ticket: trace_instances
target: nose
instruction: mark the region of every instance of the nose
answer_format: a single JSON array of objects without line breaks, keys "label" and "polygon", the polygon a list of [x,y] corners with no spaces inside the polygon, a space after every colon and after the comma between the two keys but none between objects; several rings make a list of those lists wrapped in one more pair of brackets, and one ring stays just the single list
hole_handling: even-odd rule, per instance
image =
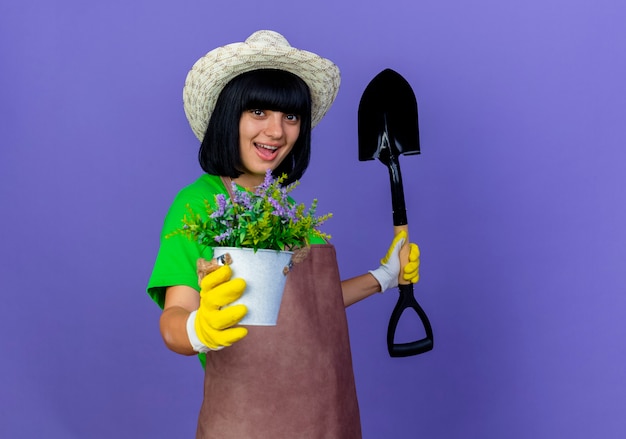
[{"label": "nose", "polygon": [[265,129],[266,135],[274,139],[281,138],[284,132],[283,123],[283,116],[281,112],[273,111],[266,120],[267,122]]}]

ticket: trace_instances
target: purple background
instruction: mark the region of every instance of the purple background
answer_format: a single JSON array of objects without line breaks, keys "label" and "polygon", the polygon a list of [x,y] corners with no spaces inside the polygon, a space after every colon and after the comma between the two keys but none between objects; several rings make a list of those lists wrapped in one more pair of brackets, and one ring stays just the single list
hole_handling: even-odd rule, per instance
[{"label": "purple background", "polygon": [[188,69],[197,58],[216,46],[242,40],[255,30],[267,27],[282,32],[292,44],[332,58],[342,69],[343,83],[335,105],[314,133],[314,160],[297,193],[304,203],[319,197],[321,211],[336,214],[325,230],[332,234],[344,277],[375,267],[392,237],[388,172],[381,163],[357,161],[356,115],[360,95],[371,78],[387,66],[401,73],[412,85],[419,101],[422,155],[402,158],[411,236],[422,248],[422,279],[415,290],[435,329],[435,350],[421,356],[391,360],[385,348],[386,325],[397,293],[380,294],[347,310],[365,438],[622,438],[626,432],[625,312],[626,212],[625,194],[626,6],[619,0],[437,1],[394,0],[380,1],[251,2],[112,0],[105,2],[23,0],[0,5],[0,170],[2,303],[0,309],[0,438],[192,438],[201,397],[202,373],[196,359],[178,356],[165,349],[158,331],[159,311],[144,291],[157,248],[162,219],[176,191],[199,176],[197,144],[182,111],[181,90]]}]

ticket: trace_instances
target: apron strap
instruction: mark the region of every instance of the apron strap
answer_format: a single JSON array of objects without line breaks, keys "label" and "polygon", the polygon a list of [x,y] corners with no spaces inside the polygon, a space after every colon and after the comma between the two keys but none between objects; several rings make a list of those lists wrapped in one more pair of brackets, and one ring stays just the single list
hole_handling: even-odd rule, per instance
[{"label": "apron strap", "polygon": [[234,198],[232,188],[232,179],[228,177],[220,176],[221,180],[227,191],[231,199],[233,199]]}]

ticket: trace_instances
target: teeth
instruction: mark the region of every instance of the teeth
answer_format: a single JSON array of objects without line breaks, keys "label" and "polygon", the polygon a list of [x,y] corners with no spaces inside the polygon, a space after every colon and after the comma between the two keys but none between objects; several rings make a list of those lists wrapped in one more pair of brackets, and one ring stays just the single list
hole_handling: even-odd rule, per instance
[{"label": "teeth", "polygon": [[271,146],[262,144],[257,144],[257,147],[263,148],[268,150],[273,151],[277,150],[279,148]]}]

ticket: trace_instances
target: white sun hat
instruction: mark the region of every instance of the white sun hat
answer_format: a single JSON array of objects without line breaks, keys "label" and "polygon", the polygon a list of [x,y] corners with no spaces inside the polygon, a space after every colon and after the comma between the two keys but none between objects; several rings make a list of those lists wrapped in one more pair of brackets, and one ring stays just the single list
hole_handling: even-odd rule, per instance
[{"label": "white sun hat", "polygon": [[331,106],[338,92],[340,81],[340,73],[338,67],[331,61],[311,52],[292,47],[281,34],[268,30],[259,30],[247,38],[245,42],[232,43],[212,50],[198,60],[188,73],[183,91],[183,99],[185,114],[196,137],[202,141],[218,97],[227,83],[240,74],[257,69],[276,69],[288,71],[299,77],[309,86],[312,102],[311,124],[313,128],[323,117]]}]

